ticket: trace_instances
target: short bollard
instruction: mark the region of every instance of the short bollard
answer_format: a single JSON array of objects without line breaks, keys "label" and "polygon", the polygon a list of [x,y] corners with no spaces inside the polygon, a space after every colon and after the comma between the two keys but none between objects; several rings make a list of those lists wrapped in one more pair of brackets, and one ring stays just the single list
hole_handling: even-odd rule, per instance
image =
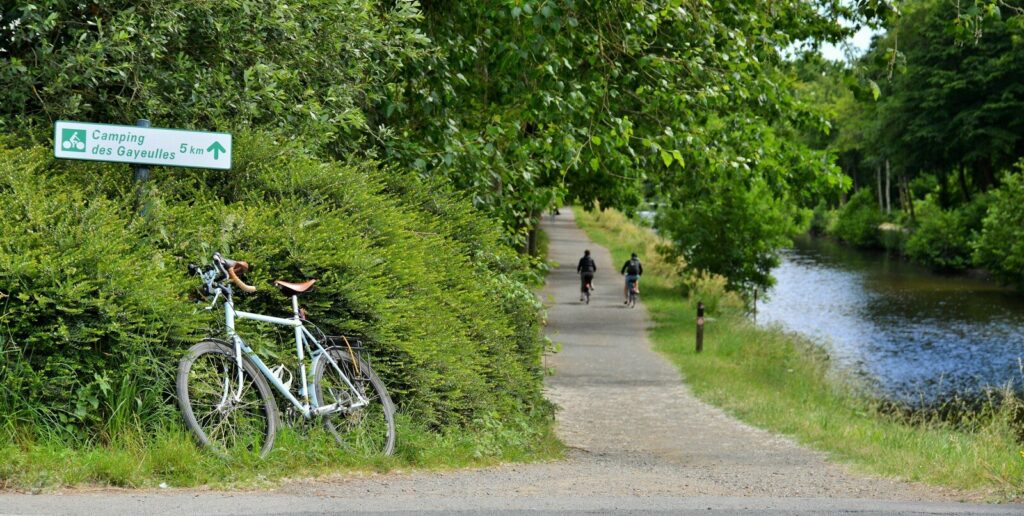
[{"label": "short bollard", "polygon": [[697,307],[696,337],[696,352],[698,353],[702,352],[703,346],[704,309],[703,302],[699,301]]}]

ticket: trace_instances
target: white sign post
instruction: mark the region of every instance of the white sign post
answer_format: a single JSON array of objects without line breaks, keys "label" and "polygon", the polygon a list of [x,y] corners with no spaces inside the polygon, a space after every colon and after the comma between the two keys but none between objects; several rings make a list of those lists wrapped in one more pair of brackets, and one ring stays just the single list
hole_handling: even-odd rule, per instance
[{"label": "white sign post", "polygon": [[232,146],[232,135],[228,133],[209,132],[67,121],[56,121],[54,132],[54,154],[55,158],[126,163],[130,164],[217,169],[227,170],[231,168]]}]

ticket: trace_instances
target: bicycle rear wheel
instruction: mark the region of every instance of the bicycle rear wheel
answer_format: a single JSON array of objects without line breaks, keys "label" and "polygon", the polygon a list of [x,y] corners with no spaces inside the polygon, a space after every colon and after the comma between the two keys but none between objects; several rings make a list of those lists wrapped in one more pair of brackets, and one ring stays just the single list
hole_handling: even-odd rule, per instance
[{"label": "bicycle rear wheel", "polygon": [[[337,370],[325,356],[317,360],[314,373],[313,387],[319,407],[337,403],[346,409],[323,417],[325,426],[341,446],[350,452],[365,455],[383,454],[388,456],[393,453],[395,441],[394,405],[382,381],[364,360],[359,359],[355,362],[347,349],[334,348],[327,351],[338,365]],[[342,373],[369,403],[365,406],[348,409],[357,399],[341,375]]]},{"label": "bicycle rear wheel", "polygon": [[244,356],[242,361],[241,396],[236,400],[239,389],[239,372],[233,346],[221,341],[207,339],[193,346],[180,361],[176,384],[179,405],[187,426],[195,435],[200,444],[221,456],[237,453],[257,453],[264,458],[273,447],[277,422],[277,407],[267,382],[252,363]]}]

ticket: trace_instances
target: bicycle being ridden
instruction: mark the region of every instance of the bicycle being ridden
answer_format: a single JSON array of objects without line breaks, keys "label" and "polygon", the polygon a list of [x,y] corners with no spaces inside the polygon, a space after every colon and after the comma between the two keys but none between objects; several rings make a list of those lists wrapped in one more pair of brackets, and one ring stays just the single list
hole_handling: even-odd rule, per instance
[{"label": "bicycle being ridden", "polygon": [[[348,451],[360,454],[392,454],[395,442],[394,406],[384,384],[361,355],[361,346],[346,337],[328,337],[308,320],[298,301],[299,296],[309,291],[316,280],[300,282],[275,281],[274,285],[292,302],[291,317],[276,317],[235,310],[232,284],[243,292],[255,292],[255,288],[244,283],[238,276],[249,269],[249,263],[229,259],[215,252],[212,264],[206,267],[189,266],[189,271],[202,279],[202,295],[214,297],[207,309],[212,311],[220,300],[225,314],[226,339],[207,338],[192,347],[180,361],[176,384],[179,405],[187,425],[202,445],[220,455],[232,453],[252,453],[264,457],[272,449],[279,420],[277,404],[271,386],[305,418],[320,418],[339,444]],[[294,328],[298,373],[296,379],[283,365],[270,369],[236,331],[236,319],[255,321]],[[298,380],[297,391],[291,389],[293,379]],[[306,370],[307,355],[310,363],[309,377]]]},{"label": "bicycle being ridden", "polygon": [[596,271],[596,264],[591,255],[589,250],[585,250],[584,256],[578,262],[577,272],[580,276],[581,282],[581,290],[580,301],[589,304],[591,291],[593,290],[592,282]]},{"label": "bicycle being ridden", "polygon": [[624,304],[631,307],[635,307],[637,297],[639,293],[639,288],[638,284],[643,272],[642,265],[638,258],[637,253],[633,252],[630,259],[625,262],[620,271],[625,277],[624,294]]}]

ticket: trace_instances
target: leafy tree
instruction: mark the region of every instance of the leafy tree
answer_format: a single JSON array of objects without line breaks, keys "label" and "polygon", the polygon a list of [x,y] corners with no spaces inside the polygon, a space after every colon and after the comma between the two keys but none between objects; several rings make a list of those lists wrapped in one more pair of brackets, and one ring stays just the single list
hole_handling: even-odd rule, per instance
[{"label": "leafy tree", "polygon": [[394,80],[401,61],[418,52],[425,40],[414,28],[417,12],[409,2],[393,2],[391,6],[370,0],[347,0],[336,2],[268,2],[249,0],[206,2],[148,0],[106,2],[47,0],[40,2],[5,2],[0,10],[0,128],[33,133],[41,139],[49,136],[53,119],[77,119],[130,125],[138,118],[152,119],[154,125],[236,131],[248,126],[275,129],[289,137],[303,137],[311,144],[331,144],[337,154],[353,150],[367,126],[365,110],[388,82]]},{"label": "leafy tree", "polygon": [[983,227],[980,237],[976,240],[974,258],[978,264],[989,269],[1000,280],[1024,291],[1024,212],[1021,208],[1024,204],[1024,165],[1018,164],[1016,171],[1003,175],[1002,186],[992,192],[991,206],[983,222]]},{"label": "leafy tree", "polygon": [[[753,188],[779,203],[807,198],[814,189],[841,188],[843,179],[827,158],[776,134],[779,128],[790,124],[821,127],[820,120],[792,97],[792,81],[778,50],[802,39],[839,37],[845,32],[835,21],[839,14],[856,15],[834,2],[814,1],[781,2],[750,0],[724,3],[696,0],[625,1],[619,0],[506,1],[489,3],[425,1],[425,32],[439,46],[429,58],[410,66],[422,70],[400,91],[396,91],[379,109],[391,140],[381,138],[385,154],[428,175],[442,175],[471,192],[477,205],[499,215],[524,241],[543,210],[565,196],[587,206],[618,207],[630,212],[647,192],[679,212],[717,213],[722,202],[741,202],[749,196],[731,194],[712,200],[696,193],[706,187],[716,190]],[[726,241],[705,241],[695,246],[679,241],[676,250],[691,258],[694,248],[727,256],[749,256],[746,252],[731,253],[751,242],[758,262],[765,262],[788,223],[763,232],[725,232]],[[736,269],[715,269],[742,284],[756,277]],[[663,224],[673,224],[677,217],[662,217]]]}]

